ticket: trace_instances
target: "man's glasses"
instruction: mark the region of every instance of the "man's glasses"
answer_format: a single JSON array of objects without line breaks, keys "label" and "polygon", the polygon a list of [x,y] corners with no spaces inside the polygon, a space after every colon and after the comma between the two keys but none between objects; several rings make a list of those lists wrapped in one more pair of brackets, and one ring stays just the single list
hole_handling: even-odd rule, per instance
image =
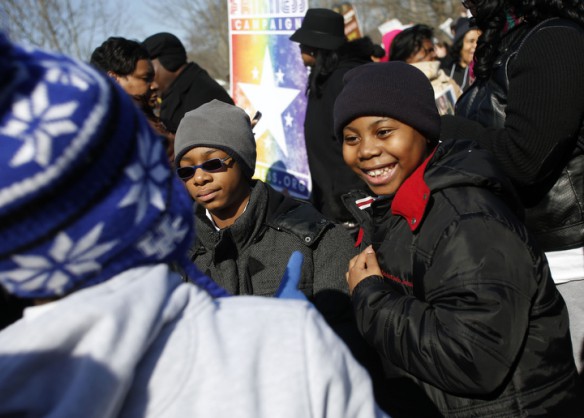
[{"label": "man's glasses", "polygon": [[181,180],[185,181],[193,177],[197,169],[200,168],[206,172],[215,172],[226,167],[225,161],[232,157],[228,156],[224,158],[216,158],[208,160],[198,165],[180,167],[175,170],[177,174]]}]

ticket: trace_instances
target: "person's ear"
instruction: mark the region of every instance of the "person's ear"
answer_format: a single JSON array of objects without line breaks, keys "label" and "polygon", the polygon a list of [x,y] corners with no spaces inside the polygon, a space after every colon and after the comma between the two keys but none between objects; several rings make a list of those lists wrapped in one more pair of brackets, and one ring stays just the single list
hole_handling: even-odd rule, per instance
[{"label": "person's ear", "polygon": [[113,79],[117,82],[119,82],[119,75],[110,70],[111,71],[107,71],[107,75]]}]

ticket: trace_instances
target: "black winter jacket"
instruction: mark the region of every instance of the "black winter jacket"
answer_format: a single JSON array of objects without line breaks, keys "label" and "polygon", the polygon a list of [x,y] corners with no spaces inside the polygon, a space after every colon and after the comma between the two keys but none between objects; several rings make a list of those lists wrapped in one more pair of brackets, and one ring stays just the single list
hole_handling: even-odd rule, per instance
[{"label": "black winter jacket", "polygon": [[335,225],[318,212],[310,205],[285,196],[261,181],[255,181],[247,208],[231,227],[218,231],[207,216],[204,207],[198,206],[195,211],[196,241],[190,255],[197,267],[233,295],[250,295],[273,296],[278,288],[292,251],[300,251],[304,256],[304,260],[299,288],[312,301],[329,322],[334,322],[338,316],[344,317],[350,309],[347,284],[345,278],[349,260],[357,253],[352,240],[345,228]]},{"label": "black winter jacket", "polygon": [[[449,141],[439,145],[435,153],[404,182],[392,200],[377,199],[370,208],[364,209],[371,201],[362,196],[347,196],[347,204],[352,201],[352,211],[363,227],[361,247],[373,243],[384,277],[372,276],[359,283],[354,290],[352,300],[359,330],[384,358],[388,376],[413,378],[445,417],[507,417],[532,416],[567,417],[582,415],[581,402],[582,391],[572,357],[566,307],[552,280],[545,258],[511,208],[518,205],[511,186],[497,169],[490,154],[466,141]],[[410,416],[417,416],[414,403]]]},{"label": "black winter jacket", "polygon": [[161,98],[160,118],[168,130],[174,133],[177,129],[181,120],[186,112],[193,110],[206,103],[216,99],[231,104],[235,104],[225,89],[214,80],[205,70],[195,63],[191,61],[174,81],[169,88]]}]

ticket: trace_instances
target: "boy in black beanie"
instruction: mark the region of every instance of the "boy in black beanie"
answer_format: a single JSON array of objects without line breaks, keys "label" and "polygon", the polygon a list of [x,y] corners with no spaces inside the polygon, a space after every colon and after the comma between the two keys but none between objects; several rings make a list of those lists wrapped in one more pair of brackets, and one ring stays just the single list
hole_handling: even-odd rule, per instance
[{"label": "boy in black beanie", "polygon": [[[513,189],[488,152],[467,141],[438,143],[440,121],[430,83],[421,71],[401,61],[357,67],[345,76],[344,87],[335,104],[335,132],[343,142],[343,156],[346,163],[369,187],[373,195],[356,194],[346,196],[345,202],[361,225],[360,240],[361,254],[352,259],[346,276],[359,329],[367,341],[381,354],[387,375],[415,382],[421,390],[420,399],[431,399],[441,416],[575,416],[582,411],[578,404],[582,392],[572,356],[566,307],[553,282],[545,257],[516,215],[521,209]],[[407,405],[399,404],[402,393],[395,391],[386,395],[395,401],[397,416],[429,416],[420,410],[421,401],[409,399]]]}]

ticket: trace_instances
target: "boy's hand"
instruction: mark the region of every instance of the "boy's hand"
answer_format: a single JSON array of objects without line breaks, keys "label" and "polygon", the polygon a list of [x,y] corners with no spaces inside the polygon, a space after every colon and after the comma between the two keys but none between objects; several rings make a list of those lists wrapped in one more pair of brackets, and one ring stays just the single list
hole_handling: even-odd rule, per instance
[{"label": "boy's hand", "polygon": [[346,274],[346,278],[349,288],[349,292],[352,293],[354,288],[364,279],[370,276],[376,275],[381,276],[381,270],[378,264],[377,258],[371,245],[358,255],[352,258],[349,263],[349,268]]}]

